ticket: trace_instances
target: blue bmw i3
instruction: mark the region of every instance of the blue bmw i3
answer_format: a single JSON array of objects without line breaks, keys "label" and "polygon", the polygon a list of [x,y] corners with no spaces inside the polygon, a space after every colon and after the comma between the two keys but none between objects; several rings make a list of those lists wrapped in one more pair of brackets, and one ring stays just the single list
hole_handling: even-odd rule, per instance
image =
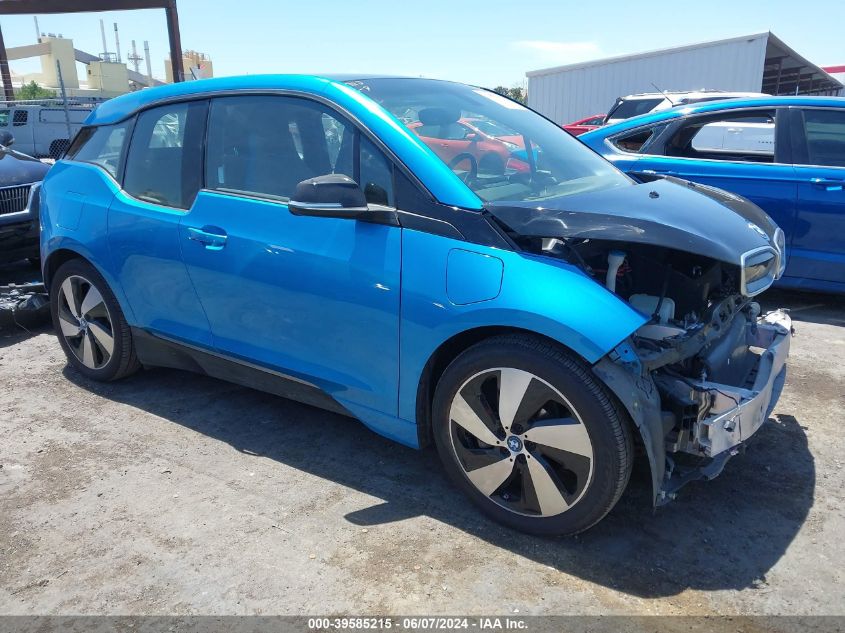
[{"label": "blue bmw i3", "polygon": [[784,381],[792,325],[781,311],[763,315],[754,298],[783,274],[783,234],[765,213],[740,197],[671,178],[638,184],[539,114],[488,90],[450,82],[407,78],[274,75],[216,79],[176,84],[125,95],[100,105],[44,181],[40,197],[42,264],[58,338],[71,366],[89,379],[112,382],[147,367],[164,366],[199,372],[357,418],[374,431],[414,448],[435,444],[449,478],[487,515],[513,528],[543,535],[580,532],[602,519],[618,500],[629,480],[636,444],[642,445],[651,470],[654,504],[666,503],[689,480],[713,477],[767,419]]}]

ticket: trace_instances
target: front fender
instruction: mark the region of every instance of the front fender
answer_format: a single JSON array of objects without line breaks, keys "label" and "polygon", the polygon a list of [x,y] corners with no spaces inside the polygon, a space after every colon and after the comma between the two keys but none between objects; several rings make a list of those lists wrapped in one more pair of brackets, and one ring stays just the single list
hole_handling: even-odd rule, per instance
[{"label": "front fender", "polygon": [[561,343],[592,365],[604,356],[646,322],[647,318],[572,266],[551,258],[486,247],[405,229],[403,233],[403,271],[401,308],[399,417],[415,421],[417,389],[424,369],[430,358],[443,343],[463,332],[484,327],[516,328],[537,333]]}]

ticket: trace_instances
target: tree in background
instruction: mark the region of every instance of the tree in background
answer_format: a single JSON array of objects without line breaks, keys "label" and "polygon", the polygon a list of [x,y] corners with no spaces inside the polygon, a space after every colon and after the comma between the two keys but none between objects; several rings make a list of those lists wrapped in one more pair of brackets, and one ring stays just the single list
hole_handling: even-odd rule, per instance
[{"label": "tree in background", "polygon": [[527,104],[527,90],[519,86],[510,88],[507,88],[503,86],[498,86],[493,89],[494,92],[510,98],[523,104]]},{"label": "tree in background", "polygon": [[53,98],[57,95],[55,91],[43,88],[34,81],[31,81],[30,83],[23,86],[15,92],[16,99],[21,100],[33,100],[49,98]]}]

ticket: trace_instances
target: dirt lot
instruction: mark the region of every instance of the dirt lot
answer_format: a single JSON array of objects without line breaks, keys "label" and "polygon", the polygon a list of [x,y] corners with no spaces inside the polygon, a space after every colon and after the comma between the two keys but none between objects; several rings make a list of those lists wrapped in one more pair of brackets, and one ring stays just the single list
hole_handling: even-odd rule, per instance
[{"label": "dirt lot", "polygon": [[732,460],[717,481],[689,485],[674,503],[654,513],[649,504],[649,482],[640,469],[618,507],[598,526],[578,538],[549,540],[526,536],[498,527],[477,514],[444,479],[433,451],[416,452],[384,440],[349,419],[204,377],[167,370],[146,371],[126,381],[105,385],[86,381],[68,367],[51,330],[0,333],[0,614],[287,614],[341,612],[509,614],[843,614],[845,602],[845,526],[842,412],[845,396],[845,299],[771,292],[763,303],[791,307],[797,330],[786,389],[770,423],[760,431],[747,454]]}]

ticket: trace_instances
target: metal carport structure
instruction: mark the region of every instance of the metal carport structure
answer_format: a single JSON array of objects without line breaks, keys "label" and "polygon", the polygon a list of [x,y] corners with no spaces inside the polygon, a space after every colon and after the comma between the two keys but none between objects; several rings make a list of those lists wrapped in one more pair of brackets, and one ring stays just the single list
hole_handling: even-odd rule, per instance
[{"label": "metal carport structure", "polygon": [[690,91],[708,89],[742,92],[762,92],[774,95],[791,94],[838,94],[843,87],[837,80],[802,56],[770,32],[755,34],[544,69],[528,72],[528,105],[559,123],[566,123],[594,114],[607,111],[619,96],[654,92],[658,89],[668,91]]},{"label": "metal carport structure", "polygon": [[[176,0],[0,0],[0,15],[58,14],[117,10],[164,9],[167,23],[171,60],[174,82],[183,81],[182,54]],[[6,100],[13,100],[14,96],[6,50],[1,28],[0,31],[0,71]]]}]

